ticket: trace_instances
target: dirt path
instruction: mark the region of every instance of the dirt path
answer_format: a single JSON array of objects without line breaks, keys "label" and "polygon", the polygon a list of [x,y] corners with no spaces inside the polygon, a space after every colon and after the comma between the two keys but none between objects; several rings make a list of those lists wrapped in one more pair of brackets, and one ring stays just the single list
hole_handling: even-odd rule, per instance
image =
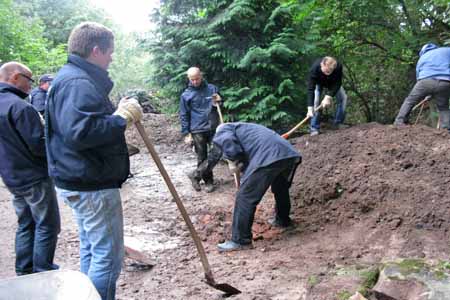
[{"label": "dirt path", "polygon": [[[217,190],[210,194],[193,191],[185,174],[194,168],[195,155],[183,145],[174,120],[160,115],[146,115],[145,125],[203,241],[217,281],[231,284],[244,292],[231,299],[321,300],[344,299],[350,293],[355,293],[362,281],[364,272],[380,262],[401,257],[419,257],[434,260],[449,260],[449,199],[440,196],[450,178],[448,137],[427,128],[395,130],[387,126],[375,125],[361,126],[312,138],[302,137],[292,141],[305,157],[292,188],[293,217],[297,225],[295,229],[286,231],[272,229],[266,222],[273,212],[273,197],[269,192],[257,211],[254,227],[256,249],[220,255],[216,250],[216,244],[229,236],[234,193],[233,179],[224,165],[219,165],[216,171]],[[141,152],[131,158],[134,177],[128,180],[121,191],[124,210],[126,243],[147,252],[157,263],[151,271],[139,271],[127,266],[127,260],[118,284],[118,299],[222,299],[221,293],[202,283],[203,271],[187,229],[161,177],[135,131],[128,134],[128,140],[139,146]],[[2,218],[0,248],[2,254],[0,264],[0,279],[13,275],[13,241],[16,221],[7,191],[0,187],[0,213]],[[62,204],[62,230],[55,260],[64,268],[78,269],[78,242],[76,228],[69,209]],[[430,164],[436,168],[431,172],[425,172]],[[430,186],[431,182],[437,182],[439,186]],[[430,155],[429,147],[436,150]],[[421,159],[412,161],[413,157]]]}]

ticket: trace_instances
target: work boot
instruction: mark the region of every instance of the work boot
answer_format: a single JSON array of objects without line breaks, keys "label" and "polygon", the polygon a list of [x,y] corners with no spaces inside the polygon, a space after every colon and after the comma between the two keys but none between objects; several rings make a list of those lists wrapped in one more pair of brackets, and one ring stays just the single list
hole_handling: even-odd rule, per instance
[{"label": "work boot", "polygon": [[319,135],[319,131],[317,130],[311,130],[310,135],[310,136],[314,136]]},{"label": "work boot", "polygon": [[195,191],[201,191],[200,180],[196,178],[195,173],[196,172],[193,172],[188,174],[188,178],[190,179],[192,186],[193,187]]},{"label": "work boot", "polygon": [[209,193],[213,192],[215,188],[213,183],[209,183],[209,182],[205,184],[205,190],[208,194]]},{"label": "work boot", "polygon": [[252,249],[253,247],[252,243],[248,244],[240,244],[230,240],[228,241],[223,242],[225,243],[220,243],[217,245],[219,253],[220,252],[226,252],[237,251],[241,250]]},{"label": "work boot", "polygon": [[293,222],[290,218],[286,221],[282,221],[279,219],[275,217],[269,219],[268,222],[272,227],[285,228],[283,229],[292,228],[294,227],[294,223]]}]

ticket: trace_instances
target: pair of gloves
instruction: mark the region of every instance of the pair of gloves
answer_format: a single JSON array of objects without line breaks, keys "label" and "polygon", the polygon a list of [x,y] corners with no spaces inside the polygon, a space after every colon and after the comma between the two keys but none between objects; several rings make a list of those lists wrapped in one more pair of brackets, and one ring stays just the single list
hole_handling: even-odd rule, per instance
[{"label": "pair of gloves", "polygon": [[[324,109],[330,107],[332,103],[332,97],[328,95],[326,95],[322,101],[321,103],[321,107]],[[307,117],[312,118],[314,115],[314,108],[312,106],[308,106]]]},{"label": "pair of gloves", "polygon": [[132,124],[133,124],[141,120],[143,116],[143,112],[142,108],[139,103],[135,98],[122,98],[119,102],[117,109],[114,113],[114,115],[117,115],[123,118],[127,121],[127,128]]}]

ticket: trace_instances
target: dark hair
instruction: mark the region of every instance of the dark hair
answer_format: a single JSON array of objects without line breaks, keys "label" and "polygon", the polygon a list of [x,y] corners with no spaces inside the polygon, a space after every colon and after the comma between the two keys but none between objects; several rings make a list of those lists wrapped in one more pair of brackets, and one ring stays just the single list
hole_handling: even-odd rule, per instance
[{"label": "dark hair", "polygon": [[89,56],[96,45],[99,47],[101,51],[105,53],[107,50],[113,46],[114,36],[111,30],[103,25],[98,23],[92,22],[83,22],[75,27],[72,31],[69,37],[68,44],[68,50],[69,54],[76,54],[84,58],[90,57]]}]

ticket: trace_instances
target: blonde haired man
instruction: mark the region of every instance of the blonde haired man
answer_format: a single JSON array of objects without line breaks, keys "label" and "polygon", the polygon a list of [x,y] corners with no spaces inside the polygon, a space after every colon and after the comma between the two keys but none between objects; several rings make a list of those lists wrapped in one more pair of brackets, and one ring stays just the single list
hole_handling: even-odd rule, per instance
[{"label": "blonde haired man", "polygon": [[[345,111],[347,103],[347,96],[342,86],[343,69],[341,64],[333,57],[326,56],[315,61],[310,70],[308,81],[307,101],[308,101],[308,115],[311,119],[310,132],[312,136],[319,134],[320,128],[320,111],[314,112],[314,111],[321,103],[323,109],[331,106],[333,97],[336,97],[337,103],[334,125],[339,128],[344,127],[343,123],[345,119]],[[319,101],[323,93],[324,95],[323,100]]]},{"label": "blonde haired man", "polygon": [[55,183],[58,195],[71,207],[78,223],[80,242],[80,263],[81,271],[89,276],[103,300],[115,300],[116,282],[120,274],[124,251],[123,228],[123,214],[119,189],[129,175],[129,161],[124,132],[131,123],[141,120],[142,114],[141,108],[135,99],[122,99],[116,111],[108,97],[113,85],[107,71],[114,51],[114,36],[110,29],[98,23],[86,22],[75,27],[71,32],[68,43],[69,56],[67,64],[63,66],[54,79],[46,104],[46,143],[49,162],[49,172]]}]

